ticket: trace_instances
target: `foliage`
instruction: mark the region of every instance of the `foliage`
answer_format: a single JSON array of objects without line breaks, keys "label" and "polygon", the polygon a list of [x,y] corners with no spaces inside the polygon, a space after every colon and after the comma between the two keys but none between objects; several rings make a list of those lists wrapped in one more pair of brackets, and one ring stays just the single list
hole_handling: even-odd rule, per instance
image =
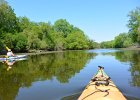
[{"label": "foliage", "polygon": [[[2,44],[0,45],[6,45],[13,50],[20,52],[22,51],[33,50],[40,50],[38,49],[45,50],[54,50],[77,49],[85,49],[97,47],[94,41],[88,39],[88,38],[80,28],[75,27],[68,22],[67,21],[66,19],[60,19],[55,22],[53,26],[49,23],[42,22],[38,22],[38,23],[30,21],[26,16],[22,17],[16,17],[16,14],[15,14],[13,9],[3,0],[2,0],[0,6],[0,41]],[[4,46],[1,46],[0,50],[5,49]]]},{"label": "foliage", "polygon": [[127,33],[121,33],[117,36],[115,38],[113,41],[105,41],[101,43],[100,42],[100,47],[103,48],[108,48],[112,47],[117,48],[124,48],[132,46],[137,43],[140,44],[140,8],[137,8],[133,10],[129,13],[128,17],[129,15],[129,18],[128,25],[127,25],[129,29],[129,32]]},{"label": "foliage", "polygon": [[69,33],[71,33],[73,26],[69,24],[70,23],[65,20],[67,19],[61,19],[57,20],[54,24],[54,26],[53,26],[55,31],[58,32],[62,33],[63,37],[66,38]]},{"label": "foliage", "polygon": [[10,33],[5,33],[4,35],[3,33],[3,38],[2,43],[6,44],[6,46],[8,46],[10,48],[14,48],[13,42],[13,38],[14,39],[12,34]]},{"label": "foliage", "polygon": [[21,33],[24,29],[29,28],[30,28],[31,24],[30,26],[31,22],[30,21],[27,17],[23,16],[25,17],[18,17],[17,19],[19,23],[18,24],[20,28]]},{"label": "foliage", "polygon": [[119,35],[115,37],[115,45],[113,45],[117,48],[121,48],[125,46],[123,46],[125,39],[126,41],[127,35],[126,33],[120,33]]},{"label": "foliage", "polygon": [[1,5],[0,3],[0,33],[13,33],[17,31],[18,29],[17,19],[13,9],[6,3],[2,3]]},{"label": "foliage", "polygon": [[21,51],[19,50],[23,51],[27,49],[27,39],[25,35],[26,34],[20,33],[18,33],[14,35],[13,38],[14,38],[13,42],[15,46],[15,48],[13,48],[17,51]]},{"label": "foliage", "polygon": [[130,17],[128,25],[130,37],[132,38],[133,42],[136,42],[140,44],[140,8],[136,8],[136,9],[131,11],[128,16]]},{"label": "foliage", "polygon": [[127,33],[121,33],[117,36],[116,36],[114,40],[110,41],[105,41],[100,43],[100,47],[103,48],[124,48],[129,47],[133,44],[132,40]]},{"label": "foliage", "polygon": [[114,40],[110,40],[112,41],[105,41],[100,43],[100,47],[103,48],[114,48]]},{"label": "foliage", "polygon": [[87,49],[88,47],[88,43],[87,45],[88,42],[86,37],[83,33],[79,31],[76,31],[71,33],[67,36],[66,41],[66,48],[69,49]]},{"label": "foliage", "polygon": [[88,45],[89,49],[92,49],[99,48],[99,43],[98,43],[94,41],[89,39],[88,41]]}]

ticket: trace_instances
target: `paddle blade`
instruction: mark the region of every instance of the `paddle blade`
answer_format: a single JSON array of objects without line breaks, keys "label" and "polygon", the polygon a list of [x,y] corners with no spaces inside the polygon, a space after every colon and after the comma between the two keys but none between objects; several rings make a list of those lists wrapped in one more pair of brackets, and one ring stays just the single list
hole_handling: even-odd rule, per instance
[{"label": "paddle blade", "polygon": [[9,50],[9,49],[6,45],[6,49]]}]

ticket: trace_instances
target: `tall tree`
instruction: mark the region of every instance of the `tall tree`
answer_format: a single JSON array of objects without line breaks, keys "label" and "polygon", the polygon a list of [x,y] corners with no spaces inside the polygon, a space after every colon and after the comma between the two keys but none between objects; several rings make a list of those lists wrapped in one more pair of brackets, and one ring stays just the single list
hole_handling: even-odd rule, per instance
[{"label": "tall tree", "polygon": [[20,27],[20,31],[21,33],[24,29],[29,28],[30,28],[30,24],[31,24],[30,20],[26,17],[25,16],[23,17],[18,17],[18,22],[20,23],[18,23]]},{"label": "tall tree", "polygon": [[69,24],[70,23],[65,20],[67,19],[61,19],[57,20],[54,24],[54,30],[60,33],[62,33],[63,37],[66,38],[69,33],[71,33],[73,26]]},{"label": "tall tree", "polygon": [[130,17],[128,25],[130,37],[132,38],[133,42],[136,42],[140,44],[140,8],[136,8],[136,9],[130,12],[128,16]]},{"label": "tall tree", "polygon": [[123,44],[126,38],[127,38],[127,34],[125,33],[120,33],[119,35],[115,37],[115,47],[118,48],[122,48],[123,46]]},{"label": "tall tree", "polygon": [[27,36],[26,38],[25,34],[21,33],[17,33],[13,35],[13,41],[12,42],[14,46],[14,49],[17,51],[26,51],[27,49]]},{"label": "tall tree", "polygon": [[18,22],[16,17],[16,13],[15,15],[13,8],[12,10],[11,6],[10,6],[5,2],[6,3],[2,3],[4,2],[0,3],[0,33],[9,33],[7,32],[11,33],[15,33],[13,32],[17,31],[18,26]]},{"label": "tall tree", "polygon": [[88,47],[88,40],[87,36],[85,36],[83,32],[81,30],[79,31],[74,31],[70,34],[69,34],[65,40],[66,40],[66,48],[69,49],[87,49]]}]

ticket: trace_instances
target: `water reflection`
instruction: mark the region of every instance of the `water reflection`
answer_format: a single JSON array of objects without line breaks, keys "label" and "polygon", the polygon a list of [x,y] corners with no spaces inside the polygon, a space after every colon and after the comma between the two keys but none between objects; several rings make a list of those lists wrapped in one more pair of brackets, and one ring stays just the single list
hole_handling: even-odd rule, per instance
[{"label": "water reflection", "polygon": [[111,53],[107,53],[104,55],[108,55],[106,54],[110,55],[115,56],[115,60],[116,59],[123,63],[130,64],[131,66],[129,69],[129,70],[131,73],[132,78],[130,82],[131,85],[140,87],[140,51],[135,51],[137,50],[134,51],[128,50],[126,51],[122,51]]},{"label": "water reflection", "polygon": [[6,63],[9,67],[9,63],[11,63],[12,67],[15,67],[11,70],[7,72],[5,69],[7,68],[7,65],[3,64],[0,64],[0,77],[1,75],[0,82],[0,100],[15,100],[15,98],[17,95],[19,91],[20,87],[30,87],[32,84],[32,82],[46,80],[50,80],[54,77],[56,77],[57,80],[62,83],[66,83],[70,81],[68,80],[72,77],[82,69],[88,61],[96,56],[96,54],[94,53],[85,53],[84,51],[78,52],[74,51],[76,52],[69,52],[55,53],[43,55],[36,55],[28,57],[28,60],[16,62],[10,62]]},{"label": "water reflection", "polygon": [[[123,93],[129,94],[130,96],[139,97],[139,95],[140,89],[139,91],[140,83],[140,52],[138,51],[112,51],[102,50],[97,52],[99,52],[100,53],[91,52],[93,51],[88,52],[82,51],[71,51],[55,53],[46,54],[29,56],[27,60],[19,61],[14,62],[11,69],[7,70],[8,65],[5,63],[0,63],[0,100],[24,100],[26,97],[26,100],[34,100],[41,97],[42,100],[56,100],[54,99],[59,98],[78,92],[82,92],[83,88],[89,81],[96,70],[95,66],[102,65],[106,67],[107,72],[112,78],[115,83],[122,92]],[[54,94],[56,95],[58,96],[54,97]],[[125,76],[120,76],[123,75]],[[121,83],[120,81],[121,78]]]},{"label": "water reflection", "polygon": [[7,60],[3,62],[3,63],[7,64],[8,68],[7,66],[7,71],[9,71],[12,67],[12,66],[16,61],[11,59],[9,60]]},{"label": "water reflection", "polygon": [[8,65],[7,66],[7,71],[8,71],[13,68],[11,67],[13,66],[15,62],[20,61],[27,60],[27,57],[23,57],[25,58],[13,59],[15,58],[10,59],[6,59],[1,61],[1,63]]}]

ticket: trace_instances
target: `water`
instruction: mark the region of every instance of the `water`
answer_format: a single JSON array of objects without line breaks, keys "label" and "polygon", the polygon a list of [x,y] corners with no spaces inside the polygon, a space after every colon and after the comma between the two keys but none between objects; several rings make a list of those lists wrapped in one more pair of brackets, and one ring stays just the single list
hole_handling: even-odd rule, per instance
[{"label": "water", "polygon": [[98,50],[76,51],[71,51],[56,53],[29,56],[27,60],[21,61],[16,61],[11,67],[9,70],[7,65],[3,63],[0,63],[0,100],[60,100],[64,97],[70,96],[74,94],[78,94],[79,95],[92,77],[96,72],[97,70],[97,66],[100,65],[105,67],[105,71],[112,79],[122,93],[127,97],[140,98],[140,51],[124,51],[108,49],[98,49]]}]

